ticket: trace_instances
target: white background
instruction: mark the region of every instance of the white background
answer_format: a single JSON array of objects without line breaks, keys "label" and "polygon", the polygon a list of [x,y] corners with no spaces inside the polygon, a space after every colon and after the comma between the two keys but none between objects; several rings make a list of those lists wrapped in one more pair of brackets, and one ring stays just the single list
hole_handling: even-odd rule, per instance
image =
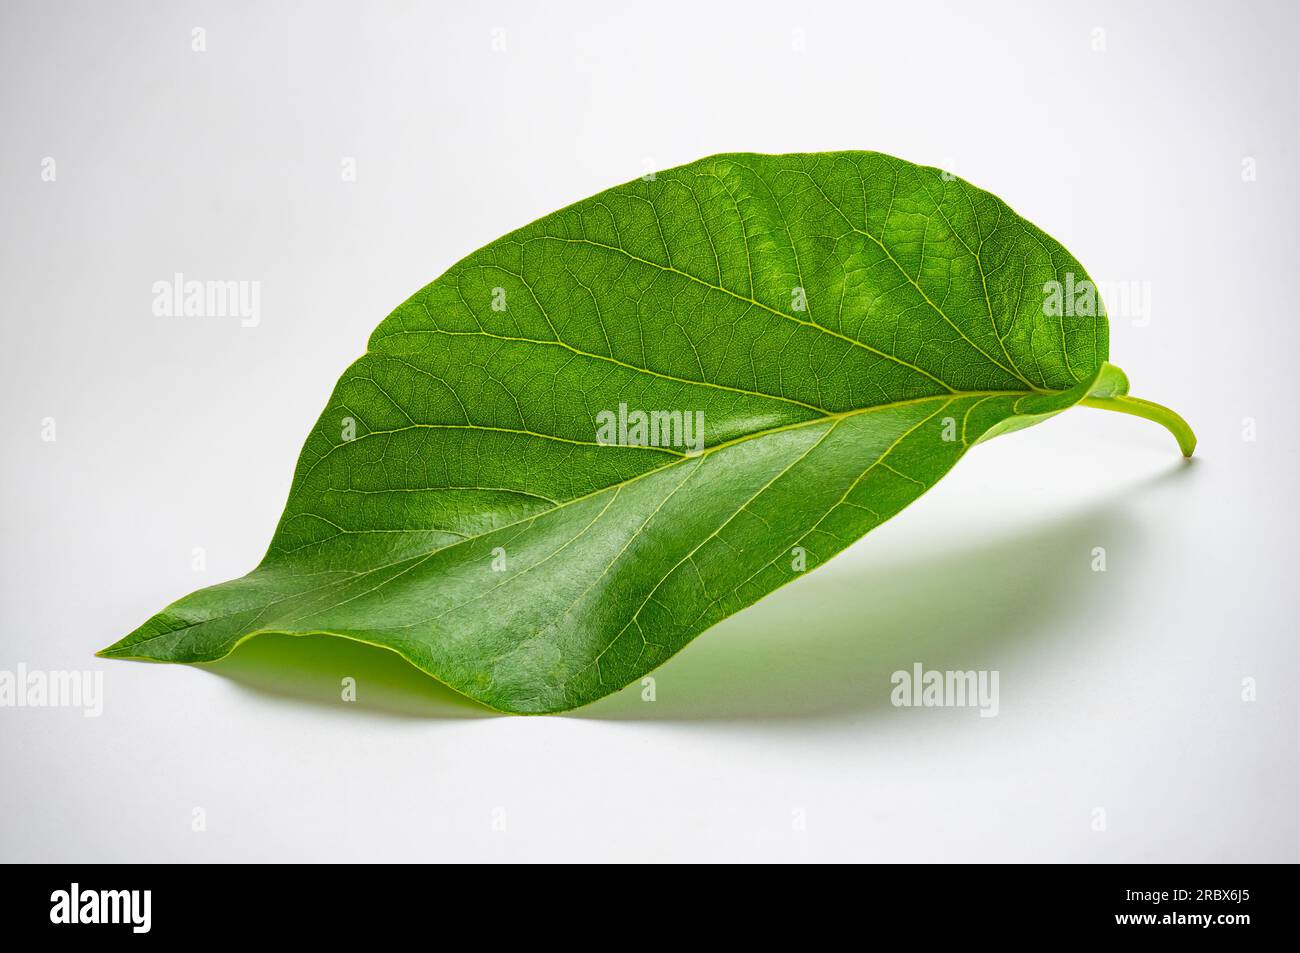
[{"label": "white background", "polygon": [[[103,3],[23,0],[0,12],[0,272],[3,282],[0,667],[103,672],[105,712],[0,707],[0,860],[875,860],[1297,860],[1296,333],[1300,15],[1294,3],[1003,4],[885,3]],[[466,253],[533,218],[619,182],[716,152],[874,149],[950,169],[998,195],[1064,243],[1099,281],[1136,281],[1151,292],[1150,322],[1112,313],[1112,360],[1128,371],[1136,394],[1176,406],[1199,431],[1198,458],[1184,465],[1170,436],[1149,422],[1083,409],[979,447],[923,500],[821,570],[713,629],[657,672],[657,701],[643,703],[636,688],[566,717],[499,717],[468,706],[392,657],[336,644],[249,645],[213,669],[98,660],[91,655],[188,591],[247,572],[260,558],[282,507],[299,447],[337,378],[387,311]],[[1001,714],[891,707],[889,673],[919,661],[929,668],[999,670]],[[197,279],[261,281],[262,320],[154,317],[151,286],[179,271]],[[339,701],[339,671],[359,676],[358,702]],[[357,182],[341,181],[343,158],[356,158]],[[1091,571],[1096,546],[1107,548],[1107,572]],[[43,158],[56,159],[57,180],[41,181]],[[206,30],[206,52],[191,50],[193,27]],[[194,547],[207,551],[206,571],[191,570]]]}]

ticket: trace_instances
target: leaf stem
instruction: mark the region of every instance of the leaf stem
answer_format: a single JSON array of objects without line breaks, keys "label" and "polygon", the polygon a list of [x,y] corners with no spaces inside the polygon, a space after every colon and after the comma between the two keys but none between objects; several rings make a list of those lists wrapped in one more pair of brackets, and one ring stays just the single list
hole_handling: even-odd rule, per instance
[{"label": "leaf stem", "polygon": [[1128,396],[1114,396],[1112,397],[1085,397],[1080,403],[1085,406],[1138,416],[1163,425],[1174,435],[1184,456],[1191,457],[1198,440],[1189,425],[1182,417],[1172,410],[1159,404],[1139,398]]}]

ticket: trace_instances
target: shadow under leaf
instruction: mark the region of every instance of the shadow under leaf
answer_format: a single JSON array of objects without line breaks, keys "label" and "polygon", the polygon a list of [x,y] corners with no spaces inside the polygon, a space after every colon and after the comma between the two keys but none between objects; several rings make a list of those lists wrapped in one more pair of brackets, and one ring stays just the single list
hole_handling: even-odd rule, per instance
[{"label": "shadow under leaf", "polygon": [[[263,634],[247,640],[227,657],[198,667],[226,678],[256,693],[306,701],[334,708],[355,708],[397,716],[445,718],[495,717],[497,713],[450,689],[389,650],[347,639],[328,635]],[[353,700],[345,700],[347,678],[353,679]]]}]

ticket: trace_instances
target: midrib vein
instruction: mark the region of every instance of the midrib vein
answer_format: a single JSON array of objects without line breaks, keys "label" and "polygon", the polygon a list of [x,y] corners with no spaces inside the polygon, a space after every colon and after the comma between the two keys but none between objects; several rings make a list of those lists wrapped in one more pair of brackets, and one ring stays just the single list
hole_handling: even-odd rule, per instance
[{"label": "midrib vein", "polygon": [[[332,587],[353,584],[368,576],[408,563],[422,563],[440,552],[448,551],[501,531],[529,524],[571,506],[612,491],[619,491],[648,477],[687,463],[702,465],[703,458],[745,442],[807,427],[838,423],[846,419],[875,412],[939,401],[950,403],[960,398],[1025,397],[1036,393],[1028,390],[989,390],[985,391],[964,391],[891,402],[846,411],[753,432],[723,442],[708,448],[696,455],[684,456],[620,482],[606,485],[533,514],[438,548],[413,554],[366,570],[355,572],[347,578],[275,600],[260,610],[259,616],[274,605],[326,591]],[[253,610],[243,609],[208,618],[131,643],[127,648],[134,648],[197,626],[220,621]],[[278,562],[274,555],[269,554],[248,576]],[[326,608],[312,610],[304,618],[331,610]],[[365,594],[382,589],[391,579],[369,590]],[[278,630],[270,628],[257,631],[273,632]]]}]

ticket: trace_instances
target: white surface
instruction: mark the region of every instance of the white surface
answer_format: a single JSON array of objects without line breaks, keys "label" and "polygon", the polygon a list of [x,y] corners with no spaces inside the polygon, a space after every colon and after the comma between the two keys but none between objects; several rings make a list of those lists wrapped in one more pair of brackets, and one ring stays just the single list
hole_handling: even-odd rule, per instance
[{"label": "white surface", "polygon": [[[0,12],[3,481],[0,666],[103,672],[105,712],[0,708],[0,858],[7,860],[732,859],[1242,861],[1297,860],[1296,286],[1300,95],[1294,3],[1012,4],[979,16],[962,4],[460,4],[103,4],[24,1]],[[569,717],[481,717],[420,683],[399,703],[361,683],[358,703],[339,703],[334,676],[290,693],[202,669],[95,660],[91,654],[191,589],[246,572],[260,557],[281,509],[298,449],[336,378],[390,308],[464,254],[532,218],[643,172],[726,150],[806,151],[866,147],[949,168],[1000,196],[1064,243],[1099,280],[1150,282],[1151,323],[1113,320],[1111,353],[1139,394],[1177,407],[1199,431],[1198,460],[1183,466],[1170,436],[1147,422],[1083,409],[979,448],[918,504],[823,569],[714,629],[657,673],[657,702],[642,703],[635,690]],[[888,674],[912,664],[1000,671],[1001,714],[891,708]],[[151,284],[173,274],[262,282],[262,322],[153,317]],[[339,181],[342,157],[357,158],[358,182]],[[1107,547],[1108,572],[1091,572],[1092,547]],[[57,159],[57,182],[40,181],[42,157]],[[191,28],[206,28],[207,52],[191,52]],[[207,549],[207,572],[190,570],[192,548]],[[40,440],[42,418],[56,418],[57,442]],[[1257,679],[1257,701],[1241,701],[1244,677]],[[1245,156],[1256,158],[1258,181],[1242,182]],[[1257,420],[1257,440],[1242,440],[1242,418]],[[206,811],[207,831],[191,830],[194,807]]]}]

